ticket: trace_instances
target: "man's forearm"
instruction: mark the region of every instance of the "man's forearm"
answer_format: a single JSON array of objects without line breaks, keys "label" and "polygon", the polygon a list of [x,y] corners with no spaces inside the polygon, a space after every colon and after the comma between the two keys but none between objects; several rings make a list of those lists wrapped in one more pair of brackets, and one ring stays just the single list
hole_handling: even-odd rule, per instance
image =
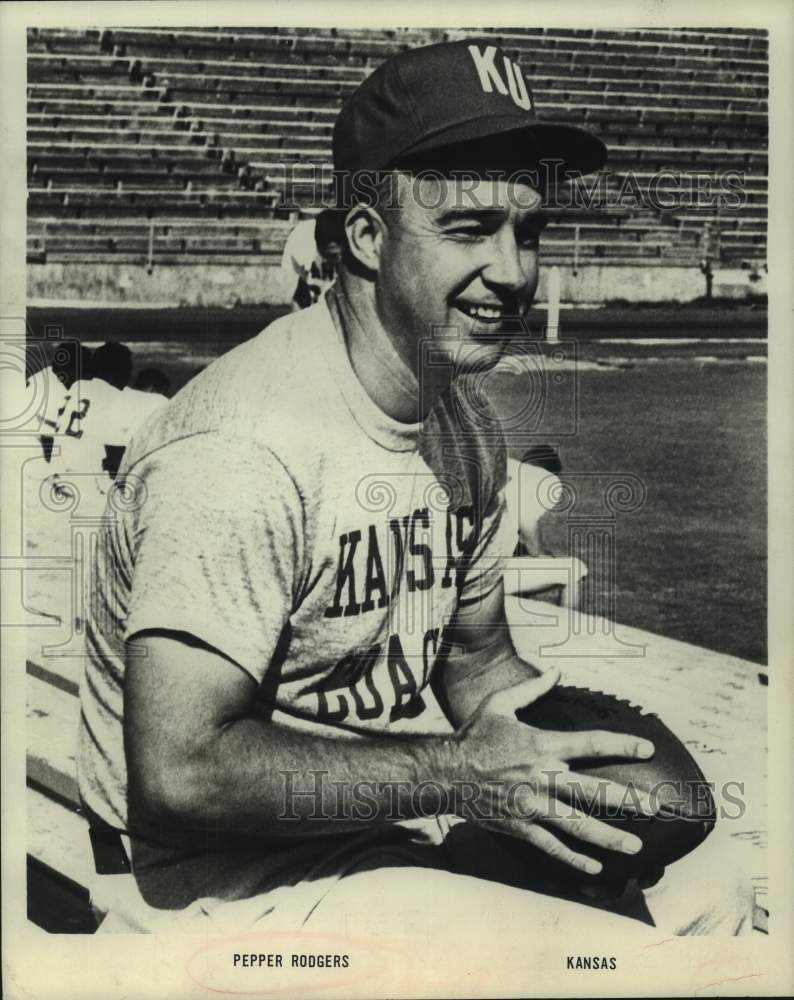
[{"label": "man's forearm", "polygon": [[485,697],[493,693],[539,676],[541,672],[518,656],[513,642],[505,608],[504,586],[500,583],[478,602],[467,604],[459,613],[445,632],[443,643],[443,661],[434,681],[434,690],[449,720],[457,728],[470,718]]},{"label": "man's forearm", "polygon": [[511,640],[506,622],[504,628],[493,633],[486,644],[464,648],[452,646],[452,650],[445,661],[438,690],[438,696],[450,721],[456,728],[468,719],[486,696],[495,691],[502,690],[529,678],[539,676],[539,670],[519,657]]},{"label": "man's forearm", "polygon": [[183,832],[209,830],[257,836],[322,836],[408,818],[444,813],[444,800],[452,801],[451,789],[461,770],[454,739],[450,736],[398,738],[336,739],[295,730],[269,721],[247,717],[226,725],[191,761],[183,763],[172,776],[174,789],[167,801],[147,810],[149,821]]},{"label": "man's forearm", "polygon": [[499,657],[484,662],[479,661],[466,667],[465,678],[461,675],[447,687],[447,713],[451,723],[456,727],[462,724],[475,710],[486,696],[496,691],[503,690],[527,679],[539,676],[540,672],[533,666],[519,657],[515,650],[501,652]]}]

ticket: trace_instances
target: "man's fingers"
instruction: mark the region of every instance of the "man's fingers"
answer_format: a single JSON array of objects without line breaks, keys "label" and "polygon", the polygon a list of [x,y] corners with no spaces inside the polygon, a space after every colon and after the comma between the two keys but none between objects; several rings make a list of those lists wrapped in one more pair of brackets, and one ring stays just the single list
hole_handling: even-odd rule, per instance
[{"label": "man's fingers", "polygon": [[555,755],[563,760],[573,760],[606,757],[613,757],[637,759],[647,759],[652,757],[655,749],[652,742],[635,736],[598,730],[589,730],[580,732],[554,733],[552,742]]},{"label": "man's fingers", "polygon": [[512,716],[520,709],[534,702],[553,688],[559,680],[560,674],[558,669],[552,669],[537,677],[524,680],[508,688],[495,692],[486,699],[485,708],[489,713]]},{"label": "man's fingers", "polygon": [[556,828],[581,841],[609,850],[627,854],[636,854],[643,848],[642,840],[634,835],[620,830],[583,813],[572,806],[566,804],[562,809],[558,802],[556,807],[550,809],[547,814],[541,816],[542,822]]},{"label": "man's fingers", "polygon": [[548,856],[577,870],[592,875],[597,875],[602,869],[602,864],[597,860],[576,852],[563,843],[550,831],[535,824],[530,825],[517,821],[507,821],[498,831],[502,833],[507,832],[519,839],[529,843]]},{"label": "man's fingers", "polygon": [[526,837],[529,842],[552,858],[578,870],[591,874],[597,874],[603,869],[600,861],[574,851],[559,840],[552,832],[537,825],[532,825]]},{"label": "man's fingers", "polygon": [[553,790],[563,800],[589,812],[596,808],[607,811],[612,815],[626,812],[651,816],[655,812],[653,799],[646,792],[601,778],[569,771],[561,772],[555,778]]}]

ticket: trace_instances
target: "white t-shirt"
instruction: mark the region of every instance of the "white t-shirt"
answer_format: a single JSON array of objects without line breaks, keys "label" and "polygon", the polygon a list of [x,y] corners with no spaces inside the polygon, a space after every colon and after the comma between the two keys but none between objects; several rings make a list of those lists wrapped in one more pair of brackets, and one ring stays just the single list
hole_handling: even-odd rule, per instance
[{"label": "white t-shirt", "polygon": [[[502,531],[504,443],[483,432],[459,388],[439,402],[423,424],[404,425],[388,417],[372,402],[355,375],[325,299],[312,308],[286,316],[210,365],[149,421],[129,446],[118,478],[135,486],[140,498],[104,527],[101,548],[116,571],[99,573],[88,630],[79,755],[80,792],[93,812],[118,829],[127,826],[123,709],[125,641],[148,629],[189,633],[219,651],[251,676],[279,722],[327,734],[359,738],[366,733],[419,731],[442,632],[456,610],[476,603],[501,583],[501,556],[508,554]],[[455,510],[450,510],[444,483],[453,487]]]}]

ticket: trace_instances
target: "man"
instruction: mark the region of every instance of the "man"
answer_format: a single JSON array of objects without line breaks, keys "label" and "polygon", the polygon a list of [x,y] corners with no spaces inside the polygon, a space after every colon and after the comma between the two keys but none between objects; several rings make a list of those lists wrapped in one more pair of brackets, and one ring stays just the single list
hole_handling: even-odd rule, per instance
[{"label": "man", "polygon": [[[168,402],[170,386],[170,380],[166,374],[159,369],[149,367],[141,370],[136,376],[132,385],[126,385],[122,391],[121,403],[126,434],[125,441],[150,416]],[[116,471],[119,465],[116,461]]]},{"label": "man", "polygon": [[[496,422],[477,395],[478,378],[496,364],[528,309],[537,284],[542,196],[529,184],[483,173],[553,156],[572,169],[593,170],[604,162],[604,146],[582,130],[538,125],[521,71],[490,46],[462,43],[412,50],[387,61],[349,98],[333,136],[335,165],[354,196],[345,213],[345,253],[337,285],[316,306],[283,318],[209,367],[170,402],[128,449],[120,475],[138,488],[141,500],[108,527],[82,692],[79,787],[94,828],[125,833],[138,900],[133,920],[110,895],[104,929],[222,926],[331,928],[348,932],[409,926],[426,937],[445,933],[450,912],[492,907],[523,940],[549,921],[571,927],[588,910],[577,889],[542,893],[543,857],[562,859],[581,882],[599,870],[589,844],[632,853],[640,843],[569,805],[574,783],[594,794],[596,785],[573,773],[577,757],[649,757],[654,747],[629,735],[543,733],[518,723],[514,711],[546,692],[557,680],[517,658],[505,621],[500,559],[515,544],[500,531],[506,458]],[[674,933],[708,924],[735,932],[746,916],[732,888],[673,901],[667,878],[653,892],[655,920]],[[635,885],[617,908],[600,901],[599,925],[622,932],[641,927],[649,898]],[[418,157],[437,163],[433,177],[416,176]],[[482,945],[498,953],[502,943],[485,932]],[[609,785],[610,801],[623,802],[625,790]],[[466,179],[451,178],[451,165],[466,167]]]},{"label": "man", "polygon": [[[524,593],[552,598],[560,604],[575,609],[579,607],[582,577],[587,574],[587,567],[581,560],[555,554],[543,538],[542,523],[546,515],[551,512],[561,495],[562,486],[557,474],[562,470],[557,450],[547,445],[536,445],[526,450],[520,461],[508,457],[504,515],[505,529],[516,543],[512,553],[515,557],[529,557],[535,559],[533,578],[523,581]],[[551,563],[542,558],[550,557]]]},{"label": "man", "polygon": [[91,377],[78,379],[70,388],[56,422],[54,433],[60,454],[53,461],[54,472],[62,474],[76,473],[92,477],[100,495],[104,495],[117,468],[120,456],[129,438],[132,423],[126,398],[124,392],[130,380],[132,369],[132,353],[126,345],[119,343],[105,343],[95,350],[92,363]]},{"label": "man", "polygon": [[171,392],[171,381],[167,374],[156,367],[147,367],[139,371],[135,377],[132,388],[137,391],[154,395],[158,400],[167,401]]},{"label": "man", "polygon": [[505,516],[509,519],[511,534],[515,532],[516,546],[513,554],[517,556],[533,556],[550,555],[541,538],[540,521],[544,515],[553,509],[555,498],[554,494],[560,487],[558,476],[562,469],[556,449],[543,445],[527,449],[519,460],[507,458],[507,474]]},{"label": "man", "polygon": [[74,341],[63,341],[56,345],[53,351],[51,364],[31,375],[27,383],[27,395],[31,416],[30,427],[40,430],[43,454],[46,462],[51,462],[54,435],[66,404],[67,393],[77,381],[91,378],[92,356],[90,350]]},{"label": "man", "polygon": [[283,251],[281,267],[287,282],[293,283],[297,280],[291,301],[291,311],[296,311],[314,304],[333,282],[338,271],[342,250],[342,235],[339,230],[339,214],[331,209],[324,209],[313,219],[305,219],[298,223],[288,237]]}]

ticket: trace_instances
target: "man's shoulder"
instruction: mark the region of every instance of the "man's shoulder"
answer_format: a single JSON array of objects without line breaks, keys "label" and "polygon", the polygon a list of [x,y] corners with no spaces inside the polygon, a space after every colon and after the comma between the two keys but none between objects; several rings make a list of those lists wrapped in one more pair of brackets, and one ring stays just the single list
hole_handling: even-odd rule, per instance
[{"label": "man's shoulder", "polygon": [[112,402],[120,401],[123,397],[123,391],[100,378],[94,378],[85,380],[79,380],[72,384],[72,393],[76,395],[80,395],[93,400],[105,402],[105,401]]},{"label": "man's shoulder", "polygon": [[216,359],[182,388],[168,403],[157,410],[145,424],[144,432],[134,438],[129,460],[137,461],[154,451],[190,437],[209,433],[225,438],[289,447],[290,442],[321,408],[329,378],[320,358],[318,349],[330,319],[325,306],[321,303],[299,313],[291,313],[277,319],[258,334]]}]

